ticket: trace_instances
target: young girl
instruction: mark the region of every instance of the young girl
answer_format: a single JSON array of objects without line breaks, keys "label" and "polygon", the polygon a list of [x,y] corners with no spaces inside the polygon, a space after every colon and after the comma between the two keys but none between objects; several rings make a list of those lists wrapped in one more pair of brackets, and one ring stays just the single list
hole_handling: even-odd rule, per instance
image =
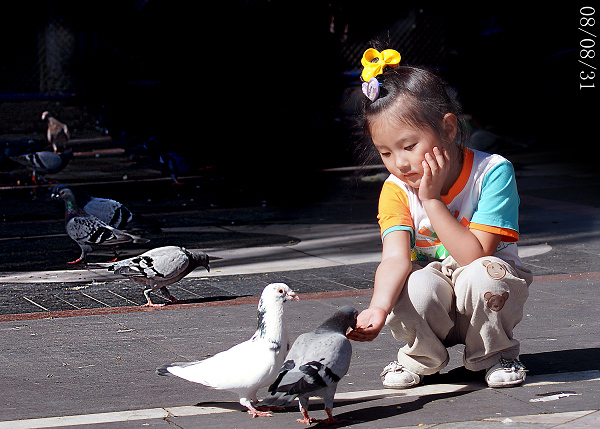
[{"label": "young girl", "polygon": [[513,329],[521,319],[532,276],[522,265],[517,253],[519,200],[512,165],[505,158],[465,148],[467,132],[460,106],[451,88],[435,74],[419,68],[398,65],[400,56],[397,51],[368,49],[363,56],[364,129],[390,174],[381,191],[378,216],[383,242],[382,259],[375,276],[374,291],[369,307],[360,313],[357,328],[348,335],[353,340],[370,341],[377,337],[384,324],[389,326],[395,339],[406,341],[395,361],[386,366],[381,376],[385,388],[406,388],[419,384],[424,376],[438,372],[447,365],[449,358],[447,348],[457,344],[465,344],[463,361],[466,368],[473,371],[487,370],[485,377],[489,387],[507,387],[521,384],[525,378],[525,369],[519,360],[519,342],[513,338]]}]

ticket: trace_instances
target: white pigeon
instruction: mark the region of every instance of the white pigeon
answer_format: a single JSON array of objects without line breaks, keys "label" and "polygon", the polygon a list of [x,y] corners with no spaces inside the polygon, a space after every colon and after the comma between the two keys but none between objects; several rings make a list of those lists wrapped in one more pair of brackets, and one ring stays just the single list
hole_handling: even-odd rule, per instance
[{"label": "white pigeon", "polygon": [[332,416],[334,397],[338,383],[347,372],[349,368],[352,354],[352,346],[346,335],[349,328],[355,328],[358,312],[354,307],[344,306],[313,331],[300,335],[294,343],[275,381],[269,388],[270,395],[259,404],[274,409],[285,407],[298,397],[300,411],[304,417],[297,422],[308,424],[321,421],[308,416],[308,401],[310,396],[318,396],[324,399],[328,419],[322,421],[325,425],[342,423]]},{"label": "white pigeon", "polygon": [[239,395],[239,403],[248,409],[248,413],[254,417],[263,416],[272,416],[271,412],[262,411],[254,406],[257,401],[257,393],[260,388],[268,386],[274,381],[284,361],[290,346],[289,338],[284,318],[284,312],[283,303],[291,299],[299,300],[297,296],[285,283],[274,283],[264,287],[258,306],[258,326],[256,331],[250,339],[204,360],[186,363],[174,363],[161,366],[156,370],[158,375],[172,375],[216,389],[232,391]]},{"label": "white pigeon", "polygon": [[148,243],[150,240],[122,231],[112,227],[99,219],[86,213],[77,205],[74,195],[70,189],[66,188],[61,190],[52,198],[64,200],[65,206],[65,229],[70,238],[78,244],[81,250],[80,257],[76,260],[68,263],[73,264],[84,261],[88,253],[92,251],[92,245],[107,246],[114,246],[125,243]]},{"label": "white pigeon", "polygon": [[159,307],[165,305],[151,303],[150,292],[159,289],[163,296],[173,302],[178,302],[170,293],[166,286],[177,282],[199,266],[203,266],[210,272],[209,257],[205,252],[198,250],[188,250],[182,247],[174,246],[165,246],[150,250],[138,256],[115,262],[87,264],[91,267],[102,267],[131,279],[135,282],[146,286],[144,292],[147,302],[144,306]]},{"label": "white pigeon", "polygon": [[41,118],[47,125],[47,131],[46,136],[48,141],[52,146],[54,153],[58,152],[59,146],[63,149],[67,146],[66,145],[70,138],[70,136],[67,125],[57,120],[56,118],[52,117],[48,111],[43,111]]}]

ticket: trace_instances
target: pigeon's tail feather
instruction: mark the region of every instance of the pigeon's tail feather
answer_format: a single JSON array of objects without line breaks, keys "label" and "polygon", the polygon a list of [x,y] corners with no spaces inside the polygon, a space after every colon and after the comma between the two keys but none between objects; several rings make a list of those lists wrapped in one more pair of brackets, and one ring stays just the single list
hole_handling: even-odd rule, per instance
[{"label": "pigeon's tail feather", "polygon": [[290,395],[283,392],[277,392],[270,395],[263,399],[258,405],[264,406],[279,407],[285,407],[291,404],[295,399],[298,395]]},{"label": "pigeon's tail feather", "polygon": [[176,362],[172,363],[166,364],[157,367],[155,371],[157,375],[162,376],[175,376],[169,370],[169,368],[176,366],[186,366],[190,364],[190,362]]},{"label": "pigeon's tail feather", "polygon": [[132,214],[132,218],[127,227],[128,230],[137,231],[143,231],[153,233],[161,233],[162,231],[163,224],[161,221],[151,218],[147,218],[140,215]]},{"label": "pigeon's tail feather", "polygon": [[171,374],[168,370],[168,368],[172,365],[170,364],[167,364],[157,367],[155,371],[157,375],[162,376],[171,376],[174,374]]},{"label": "pigeon's tail feather", "polygon": [[127,242],[140,243],[147,243],[151,240],[139,236],[128,233],[127,232],[114,229],[112,229],[112,231],[117,238],[117,240],[120,240],[125,243]]},{"label": "pigeon's tail feather", "polygon": [[95,262],[93,263],[87,263],[86,267],[87,266],[89,268],[104,268],[110,270],[108,271],[112,271],[114,268],[115,263],[113,262],[103,262],[105,263],[99,262]]}]

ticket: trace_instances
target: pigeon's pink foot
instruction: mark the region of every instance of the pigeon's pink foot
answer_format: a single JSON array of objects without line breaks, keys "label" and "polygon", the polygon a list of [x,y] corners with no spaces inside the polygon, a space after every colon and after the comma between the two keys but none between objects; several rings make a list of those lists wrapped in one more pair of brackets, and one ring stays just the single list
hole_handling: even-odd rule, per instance
[{"label": "pigeon's pink foot", "polygon": [[248,407],[248,414],[249,414],[254,418],[261,416],[259,417],[272,417],[272,413],[267,411],[261,411],[253,407]]},{"label": "pigeon's pink foot", "polygon": [[345,423],[345,420],[339,420],[333,417],[332,413],[330,409],[326,407],[325,410],[328,416],[328,419],[321,420],[321,421],[324,425],[328,425]]},{"label": "pigeon's pink foot", "polygon": [[166,305],[164,304],[155,304],[151,302],[149,302],[141,306],[144,307],[153,307],[151,308],[158,307],[163,307]]},{"label": "pigeon's pink foot", "polygon": [[114,259],[107,261],[108,263],[112,262],[116,262],[117,261],[119,256],[121,256],[121,253],[117,252],[116,247],[113,247],[112,249],[115,257],[114,258]]},{"label": "pigeon's pink foot", "polygon": [[314,418],[306,418],[304,419],[297,419],[297,422],[307,424],[305,425],[310,425],[313,423],[319,422],[320,421]]},{"label": "pigeon's pink foot", "polygon": [[82,259],[81,257],[73,261],[69,262],[66,263],[68,264],[75,264],[83,261],[83,257]]},{"label": "pigeon's pink foot", "polygon": [[313,418],[309,418],[308,413],[306,409],[302,407],[300,407],[300,410],[304,418],[302,419],[297,419],[297,422],[306,424],[307,425],[318,422],[320,420]]}]

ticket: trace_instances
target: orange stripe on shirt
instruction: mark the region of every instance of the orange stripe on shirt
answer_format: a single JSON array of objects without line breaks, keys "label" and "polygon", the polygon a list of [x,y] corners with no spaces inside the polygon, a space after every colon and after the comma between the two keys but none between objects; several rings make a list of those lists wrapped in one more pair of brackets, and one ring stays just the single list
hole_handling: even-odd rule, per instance
[{"label": "orange stripe on shirt", "polygon": [[511,229],[504,228],[474,223],[470,223],[469,228],[478,230],[498,235],[502,236],[502,240],[505,242],[515,242],[519,240],[519,233]]},{"label": "orange stripe on shirt", "polygon": [[447,205],[451,203],[454,198],[463,190],[469,179],[473,165],[474,155],[473,151],[467,148],[461,148],[463,152],[463,164],[461,172],[458,178],[452,186],[447,194],[441,196],[442,201]]}]

